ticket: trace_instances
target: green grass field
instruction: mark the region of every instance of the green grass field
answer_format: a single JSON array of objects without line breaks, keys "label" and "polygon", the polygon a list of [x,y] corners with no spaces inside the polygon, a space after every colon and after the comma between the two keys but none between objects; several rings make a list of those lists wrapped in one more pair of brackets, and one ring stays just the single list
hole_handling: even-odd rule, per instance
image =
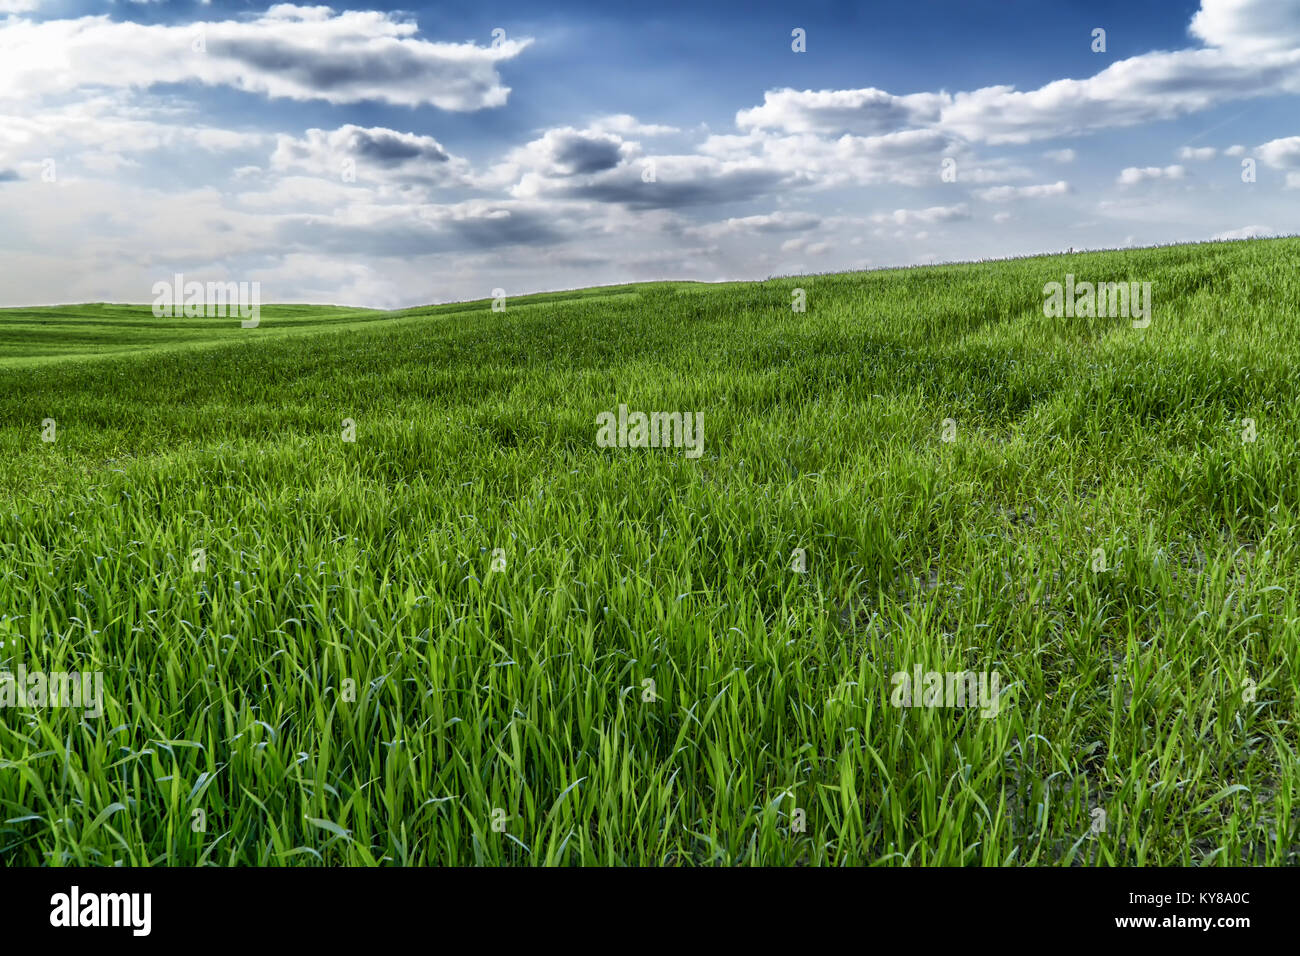
[{"label": "green grass field", "polygon": [[[11,865],[668,864],[1296,865],[1297,856],[1300,522],[1299,240],[1286,238],[720,285],[663,283],[514,298],[498,313],[485,301],[388,313],[328,307],[265,307],[257,330],[226,319],[155,319],[146,305],[0,310],[0,670],[103,672],[103,716],[66,707],[0,708],[0,862]],[[1123,318],[1045,318],[1042,286],[1066,277],[1153,283],[1153,322],[1142,330]],[[596,415],[620,406],[702,414],[704,451],[598,447]],[[999,709],[894,706],[894,673],[921,671],[997,673]],[[807,312],[791,311],[794,288],[806,289]]]}]

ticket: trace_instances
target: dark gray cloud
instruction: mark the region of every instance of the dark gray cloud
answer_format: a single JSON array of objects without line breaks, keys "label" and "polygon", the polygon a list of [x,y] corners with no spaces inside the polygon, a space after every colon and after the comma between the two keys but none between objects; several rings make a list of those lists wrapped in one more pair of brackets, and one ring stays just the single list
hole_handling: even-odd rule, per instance
[{"label": "dark gray cloud", "polygon": [[932,123],[939,118],[939,110],[944,101],[943,95],[925,93],[897,96],[880,89],[797,91],[789,88],[765,93],[763,105],[737,112],[737,125],[743,128],[778,128],[790,132],[815,132],[820,134],[874,136]]},{"label": "dark gray cloud", "polygon": [[275,229],[275,238],[287,250],[387,257],[403,257],[482,250],[515,245],[536,246],[556,244],[571,238],[553,225],[552,218],[535,211],[510,210],[508,215],[492,214],[426,221],[399,213],[365,224],[342,222],[326,217],[292,216],[280,222]]},{"label": "dark gray cloud", "polygon": [[756,168],[717,170],[692,164],[688,166],[664,168],[656,171],[655,182],[643,181],[641,167],[629,166],[562,188],[559,192],[566,197],[621,204],[631,209],[669,209],[744,201],[763,195],[790,177],[776,170]]},{"label": "dark gray cloud", "polygon": [[[486,47],[473,42],[435,42],[418,37],[419,25],[402,14],[370,10],[334,10],[329,7],[275,4],[254,19],[145,24],[89,16],[74,20],[51,20],[19,26],[22,36],[12,42],[34,52],[43,69],[0,70],[0,96],[16,93],[25,97],[65,93],[88,87],[143,89],[171,83],[227,86],[271,97],[346,103],[373,101],[413,106],[430,105],[446,110],[467,111],[504,106],[510,93],[497,72],[497,65],[518,55],[532,43],[529,38],[509,39]],[[0,31],[0,65],[13,58]]]},{"label": "dark gray cloud", "polygon": [[468,171],[468,162],[451,154],[436,140],[431,137],[379,127],[369,128],[349,124],[332,131],[309,129],[301,139],[281,135],[271,159],[271,167],[278,170],[299,169],[325,177],[336,178],[345,164],[349,164],[358,182],[386,181],[441,186],[461,183]]},{"label": "dark gray cloud", "polygon": [[566,133],[558,136],[551,145],[553,162],[569,175],[589,174],[611,169],[618,165],[621,157],[621,144],[616,138],[587,136],[577,133]]},{"label": "dark gray cloud", "polygon": [[334,93],[347,94],[348,99],[383,99],[382,90],[386,87],[401,89],[417,84],[425,84],[459,100],[476,104],[491,102],[500,83],[492,72],[471,73],[456,63],[432,59],[420,49],[395,45],[380,54],[372,49],[345,50],[312,48],[274,37],[245,37],[237,40],[209,43],[208,54],[213,57],[231,59],[251,69],[255,75],[274,74],[283,82],[324,95]]},{"label": "dark gray cloud", "polygon": [[396,166],[414,159],[421,159],[436,162],[446,162],[451,157],[438,143],[427,138],[416,139],[410,136],[400,136],[392,131],[379,129],[371,130],[356,128],[352,130],[349,144],[351,151],[358,156],[386,166]]}]

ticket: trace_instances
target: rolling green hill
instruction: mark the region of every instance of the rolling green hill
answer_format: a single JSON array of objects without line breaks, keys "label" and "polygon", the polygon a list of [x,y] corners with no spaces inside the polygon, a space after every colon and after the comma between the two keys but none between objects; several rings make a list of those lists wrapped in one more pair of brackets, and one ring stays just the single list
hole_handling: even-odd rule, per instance
[{"label": "rolling green hill", "polygon": [[[1299,239],[1109,252],[719,285],[660,283],[486,301],[390,312],[311,306],[266,306],[256,330],[225,319],[155,319],[147,306],[96,305],[0,310],[0,671],[102,672],[104,710],[0,705],[0,861],[5,864],[1296,864],[1297,852],[1300,524]],[[1043,286],[1077,280],[1152,283],[1152,319],[1045,317]],[[599,446],[596,416],[620,409],[700,414],[703,450]],[[990,707],[898,706],[899,674],[992,674],[1001,694]]]}]

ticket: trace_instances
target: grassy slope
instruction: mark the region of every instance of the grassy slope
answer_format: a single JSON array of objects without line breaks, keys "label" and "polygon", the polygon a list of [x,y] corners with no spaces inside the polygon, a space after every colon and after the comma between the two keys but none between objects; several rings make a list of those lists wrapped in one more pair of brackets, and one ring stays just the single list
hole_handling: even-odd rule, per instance
[{"label": "grassy slope", "polygon": [[[661,285],[514,299],[502,315],[477,302],[387,315],[338,309],[318,328],[308,307],[265,310],[259,330],[152,319],[141,309],[74,309],[75,331],[31,309],[0,314],[0,665],[104,671],[109,712],[97,721],[68,710],[0,710],[0,856],[6,863],[1081,863],[1296,863],[1300,427],[1296,421],[1300,239],[1092,254],[723,286]],[[1153,281],[1156,315],[1146,331],[1121,320],[1045,319],[1040,289],[1069,271],[1084,279]],[[891,673],[997,669],[1006,689],[1001,715],[890,707]],[[594,416],[623,402],[635,409],[702,411],[706,453],[596,448]],[[72,361],[102,343],[147,353]],[[1106,833],[1085,838],[1097,806],[1108,812]],[[41,419],[58,420],[57,444],[39,441]],[[808,313],[790,312],[794,286],[808,290]],[[807,573],[789,570],[795,547],[808,550]],[[340,441],[342,418],[357,420],[357,442]],[[489,574],[492,549],[505,549],[507,570]],[[957,420],[956,442],[939,441],[942,419]],[[189,553],[205,547],[207,571],[191,572]],[[1258,440],[1242,443],[1241,418],[1256,420]],[[1093,549],[1105,548],[1109,571],[1091,571]],[[494,807],[508,814],[505,834],[491,828]]]}]

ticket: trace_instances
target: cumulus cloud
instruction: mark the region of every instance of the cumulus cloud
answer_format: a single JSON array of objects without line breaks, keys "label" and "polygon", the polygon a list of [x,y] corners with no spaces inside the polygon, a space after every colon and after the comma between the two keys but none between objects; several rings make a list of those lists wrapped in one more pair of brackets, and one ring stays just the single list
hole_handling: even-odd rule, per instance
[{"label": "cumulus cloud", "polygon": [[1117,62],[1090,78],[1057,80],[1036,90],[1021,92],[1006,84],[954,95],[952,105],[943,110],[941,124],[970,140],[994,143],[1022,143],[1048,137],[1081,134],[1176,118],[1229,101],[1277,93],[1300,93],[1300,50],[1250,57],[1235,51],[1210,49],[1148,53]]},{"label": "cumulus cloud", "polygon": [[1173,51],[1155,51],[1116,61],[1089,78],[1057,80],[1035,89],[1022,91],[1007,83],[959,93],[923,92],[899,96],[877,88],[846,90],[779,90],[766,93],[762,105],[737,112],[736,123],[742,129],[778,130],[788,133],[877,135],[904,130],[931,129],[973,143],[1016,144],[1172,119],[1236,100],[1300,92],[1300,5],[1269,0],[1205,0],[1190,29],[1206,46]]},{"label": "cumulus cloud", "polygon": [[777,211],[773,213],[731,218],[718,222],[687,228],[683,231],[690,236],[708,239],[717,239],[725,236],[797,232],[811,230],[822,224],[822,220],[817,216],[806,213]]},{"label": "cumulus cloud", "polygon": [[620,136],[611,133],[565,127],[549,130],[541,137],[529,143],[512,154],[510,161],[522,168],[552,177],[570,177],[600,172],[614,168],[627,156],[634,152]]},{"label": "cumulus cloud", "polygon": [[1134,185],[1146,181],[1160,179],[1183,179],[1186,172],[1185,167],[1176,164],[1164,167],[1128,167],[1123,170],[1117,180],[1121,185]]},{"label": "cumulus cloud", "polygon": [[1071,191],[1068,182],[1062,180],[1049,184],[1043,184],[1020,187],[1010,186],[1000,186],[976,191],[978,198],[990,202],[1006,202],[1021,199],[1030,199],[1064,195]]},{"label": "cumulus cloud", "polygon": [[186,83],[230,87],[275,98],[348,103],[372,100],[410,106],[429,105],[456,112],[503,106],[509,93],[495,67],[519,54],[531,43],[531,39],[507,40],[496,46],[428,41],[417,37],[418,24],[380,11],[345,11],[280,4],[252,20],[200,22],[188,25],[143,24],[97,16],[39,22],[10,20],[0,32],[0,99],[65,93],[88,86],[145,89],[161,84]]},{"label": "cumulus cloud", "polygon": [[625,136],[659,136],[681,132],[677,127],[665,125],[641,123],[637,118],[629,114],[615,114],[598,119],[589,125],[591,129],[598,132],[610,132]]},{"label": "cumulus cloud", "polygon": [[1262,162],[1273,168],[1284,169],[1300,168],[1300,135],[1270,141],[1256,148],[1255,152]]},{"label": "cumulus cloud", "polygon": [[740,151],[728,156],[707,155],[707,150],[689,154],[646,155],[640,144],[614,133],[594,128],[562,127],[546,131],[542,136],[509,153],[505,160],[474,179],[482,187],[507,187],[510,195],[520,200],[559,199],[584,200],[643,210],[668,209],[743,201],[763,195],[777,185],[812,181],[804,172],[793,171],[770,159]]},{"label": "cumulus cloud", "polygon": [[[405,14],[282,5],[261,13],[187,26],[117,22],[130,13],[41,21],[0,15],[0,189],[5,225],[0,242],[18,251],[9,271],[49,297],[106,298],[108,289],[136,288],[132,268],[262,272],[269,295],[277,278],[315,298],[393,305],[486,291],[479,276],[491,273],[494,284],[586,284],[671,274],[712,278],[847,267],[868,251],[890,262],[990,254],[1016,254],[1060,243],[1109,245],[1139,224],[1143,241],[1171,241],[1192,221],[1198,235],[1232,238],[1272,234],[1266,226],[1228,227],[1269,216],[1267,190],[1241,190],[1219,204],[1185,189],[1120,190],[1108,185],[1087,203],[1014,204],[1070,194],[1060,176],[1080,155],[1061,138],[1182,116],[1235,100],[1300,93],[1300,49],[1287,12],[1253,0],[1205,0],[1185,50],[1146,53],[1111,63],[1095,75],[1022,90],[1010,85],[900,95],[872,87],[849,90],[770,89],[726,130],[692,127],[691,103],[674,105],[684,129],[610,111],[626,104],[597,97],[568,125],[553,124],[467,159],[454,155],[478,134],[462,123],[401,129],[398,110],[333,128],[284,127],[285,111],[268,109],[213,127],[235,97],[191,105],[215,85],[272,98],[477,110],[504,105],[510,92],[499,72],[531,42],[516,39],[496,47],[424,40]],[[1300,189],[1300,136],[1264,142],[1253,153]],[[1122,185],[1185,178],[1184,166],[1125,168]],[[1188,164],[1218,156],[1214,147],[1177,147],[1185,134],[1162,147]],[[493,117],[492,133],[534,127],[536,115]],[[59,183],[41,184],[39,159],[59,155]],[[0,0],[0,12],[33,9],[37,0]],[[956,161],[956,183],[939,178],[945,159]],[[881,247],[845,258],[852,245],[876,241]],[[1037,148],[1003,152],[992,146],[1032,144]],[[1246,155],[1239,144],[1222,155]]]},{"label": "cumulus cloud", "polygon": [[173,153],[198,151],[215,154],[263,148],[271,139],[263,134],[208,126],[198,123],[194,110],[132,107],[123,92],[116,92],[30,112],[9,112],[0,107],[0,162],[34,162],[50,156],[78,160],[89,168],[101,170],[121,168],[132,164],[123,154],[143,154],[156,151]]},{"label": "cumulus cloud", "polygon": [[616,120],[613,124],[599,122],[582,129],[569,126],[548,129],[539,137],[509,151],[502,160],[474,177],[474,184],[484,189],[507,189],[514,197],[526,199],[563,191],[573,180],[614,169],[640,155],[642,151],[639,143],[610,130],[615,125],[630,129],[641,126],[632,116]]},{"label": "cumulus cloud", "polygon": [[641,163],[626,163],[608,171],[540,190],[564,197],[619,204],[633,209],[670,209],[744,201],[766,194],[788,178],[784,172],[754,164],[724,162],[704,156],[680,155],[653,157],[654,178],[647,182],[647,167]]},{"label": "cumulus cloud", "polygon": [[742,135],[711,134],[696,150],[700,153],[723,161],[765,168],[796,181],[823,187],[881,184],[920,185],[934,181],[943,151],[950,146],[950,140],[940,132],[932,130],[907,130],[876,136],[855,136],[847,134],[832,138],[811,133],[783,134],[756,129]]},{"label": "cumulus cloud", "polygon": [[830,241],[814,241],[807,237],[797,237],[784,241],[779,248],[785,253],[802,253],[816,257],[823,255],[834,247]]},{"label": "cumulus cloud", "polygon": [[376,180],[418,182],[438,185],[463,184],[468,180],[468,162],[451,155],[438,141],[430,137],[383,128],[365,128],[349,124],[332,131],[310,128],[302,139],[282,134],[270,159],[271,169],[278,170],[302,169],[320,176],[338,178],[349,172],[358,181]]},{"label": "cumulus cloud", "polygon": [[317,253],[354,254],[363,249],[369,256],[404,257],[511,246],[552,245],[570,237],[555,220],[555,211],[535,204],[506,201],[471,200],[458,203],[437,205],[353,204],[331,215],[293,214],[276,217],[274,235],[284,250]]},{"label": "cumulus cloud", "polygon": [[897,96],[878,89],[799,91],[788,89],[766,92],[763,105],[737,112],[736,125],[742,129],[776,129],[791,133],[877,135],[936,122],[946,98],[944,94],[925,93]]},{"label": "cumulus cloud", "polygon": [[958,221],[971,218],[971,212],[965,203],[952,206],[936,206],[923,209],[897,209],[888,213],[876,213],[871,218],[874,223],[891,223],[901,226],[919,223],[932,223]]},{"label": "cumulus cloud", "polygon": [[1300,46],[1300,5],[1276,0],[1202,0],[1200,9],[1193,17],[1188,31],[1210,46],[1250,53],[1293,50]]}]

